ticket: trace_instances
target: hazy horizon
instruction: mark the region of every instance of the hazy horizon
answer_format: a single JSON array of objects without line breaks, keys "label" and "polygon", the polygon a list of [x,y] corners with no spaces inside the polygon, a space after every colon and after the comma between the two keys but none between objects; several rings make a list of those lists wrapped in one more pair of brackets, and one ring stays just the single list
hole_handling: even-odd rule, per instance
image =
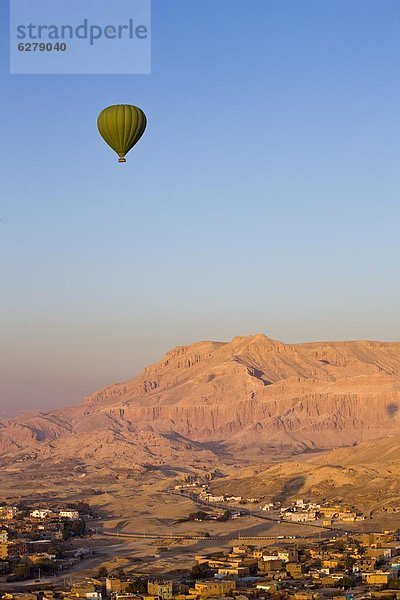
[{"label": "hazy horizon", "polygon": [[[2,256],[0,414],[78,404],[84,395],[111,383],[132,377],[171,348],[204,339],[229,340],[235,336],[260,332],[285,342],[368,339],[393,342],[400,339],[400,173],[398,24],[400,7],[396,0],[358,0],[253,1],[245,6],[236,0],[190,2],[153,0],[153,66],[151,76],[17,76],[8,74],[8,7],[2,2],[0,52],[2,127],[0,238]],[[148,115],[148,129],[122,168],[96,132],[96,118],[102,107],[122,101],[139,105]]]}]

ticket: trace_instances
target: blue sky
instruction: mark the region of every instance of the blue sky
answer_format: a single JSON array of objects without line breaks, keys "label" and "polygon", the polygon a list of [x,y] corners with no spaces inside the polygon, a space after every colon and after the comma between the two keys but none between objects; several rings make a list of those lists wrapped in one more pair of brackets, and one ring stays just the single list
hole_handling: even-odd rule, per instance
[{"label": "blue sky", "polygon": [[[0,188],[1,318],[0,412],[78,403],[83,395],[106,384],[129,378],[174,345],[262,332],[288,342],[324,339],[399,339],[400,320],[399,97],[399,2],[392,0],[152,0],[152,75],[33,76],[9,75],[8,8],[1,2],[0,76],[1,134]],[[96,117],[101,108],[114,103],[131,103],[142,107],[148,115],[148,131],[122,167],[96,133]]]}]

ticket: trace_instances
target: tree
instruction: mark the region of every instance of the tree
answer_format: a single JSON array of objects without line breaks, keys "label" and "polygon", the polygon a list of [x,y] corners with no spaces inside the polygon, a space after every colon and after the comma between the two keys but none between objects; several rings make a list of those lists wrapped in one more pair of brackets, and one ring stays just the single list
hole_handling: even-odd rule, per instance
[{"label": "tree", "polygon": [[86,514],[95,517],[96,515],[95,511],[92,509],[88,503],[81,501],[79,501],[75,503],[70,503],[67,505],[69,509],[76,510],[82,514]]},{"label": "tree", "polygon": [[192,520],[197,520],[201,521],[206,519],[208,514],[203,511],[197,511],[197,512],[189,514],[189,519]]},{"label": "tree", "polygon": [[62,558],[63,554],[63,552],[61,546],[58,544],[53,542],[53,544],[47,549],[47,553],[50,555],[54,555],[57,559],[60,558]]},{"label": "tree", "polygon": [[142,594],[146,594],[147,592],[147,581],[139,579],[132,582],[128,584],[127,591],[130,593]]},{"label": "tree", "polygon": [[30,577],[32,572],[32,570],[31,565],[29,565],[25,563],[22,563],[17,565],[14,571],[14,573],[17,579],[26,579]]},{"label": "tree", "polygon": [[338,580],[335,587],[343,588],[343,589],[347,590],[353,587],[354,583],[354,580],[351,578],[347,576],[344,576],[344,577]]},{"label": "tree", "polygon": [[345,550],[346,544],[343,540],[336,540],[334,544],[333,543],[333,548],[336,550],[343,552]]},{"label": "tree", "polygon": [[387,589],[398,590],[400,589],[400,579],[396,577],[397,578],[390,578],[387,585]]},{"label": "tree", "polygon": [[197,563],[192,567],[191,572],[191,576],[195,579],[200,579],[206,576],[207,576],[209,570],[208,563]]},{"label": "tree", "polygon": [[98,578],[103,578],[107,577],[108,573],[108,572],[107,568],[103,565],[99,567],[97,575]]},{"label": "tree", "polygon": [[85,534],[86,528],[85,521],[82,519],[74,521],[66,520],[63,527],[63,540],[67,540],[72,537],[77,537],[81,536]]},{"label": "tree", "polygon": [[351,572],[352,572],[354,566],[356,562],[356,560],[354,557],[350,556],[349,555],[346,559],[346,569]]},{"label": "tree", "polygon": [[226,509],[218,520],[222,522],[229,520],[231,517],[231,513],[227,508],[227,511]]},{"label": "tree", "polygon": [[55,573],[58,569],[57,565],[53,562],[50,560],[46,559],[40,561],[35,564],[35,573],[37,574],[46,575],[51,575]]}]

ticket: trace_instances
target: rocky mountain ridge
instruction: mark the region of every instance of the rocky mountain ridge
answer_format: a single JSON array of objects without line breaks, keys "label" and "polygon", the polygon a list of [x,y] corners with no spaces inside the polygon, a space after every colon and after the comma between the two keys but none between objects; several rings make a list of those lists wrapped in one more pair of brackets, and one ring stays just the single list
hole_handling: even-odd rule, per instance
[{"label": "rocky mountain ridge", "polygon": [[[138,376],[123,383],[111,385],[88,396],[80,406],[51,412],[26,414],[14,419],[0,420],[0,456],[35,450],[44,454],[96,460],[96,450],[105,460],[108,455],[115,457],[122,447],[127,460],[151,460],[152,454],[146,436],[155,436],[161,446],[171,448],[172,435],[177,459],[187,451],[208,454],[212,445],[230,453],[252,447],[260,455],[277,450],[291,453],[340,447],[385,437],[388,433],[400,435],[400,344],[367,341],[285,344],[260,334],[255,336],[237,337],[230,342],[202,342],[174,348],[160,361],[148,367]],[[100,439],[107,440],[98,452]]]}]

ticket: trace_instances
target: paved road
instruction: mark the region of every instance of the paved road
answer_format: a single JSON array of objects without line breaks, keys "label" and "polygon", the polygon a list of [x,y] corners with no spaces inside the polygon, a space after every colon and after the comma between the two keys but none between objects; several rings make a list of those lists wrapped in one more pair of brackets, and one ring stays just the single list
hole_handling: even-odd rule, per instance
[{"label": "paved road", "polygon": [[[143,539],[166,540],[212,540],[276,540],[277,536],[249,536],[237,534],[222,536],[216,536],[175,534],[174,533],[168,534],[152,534],[129,532],[131,533],[126,533],[113,530],[106,530],[102,529],[100,535],[125,538]],[[290,536],[278,536],[281,538],[291,539]]]}]

